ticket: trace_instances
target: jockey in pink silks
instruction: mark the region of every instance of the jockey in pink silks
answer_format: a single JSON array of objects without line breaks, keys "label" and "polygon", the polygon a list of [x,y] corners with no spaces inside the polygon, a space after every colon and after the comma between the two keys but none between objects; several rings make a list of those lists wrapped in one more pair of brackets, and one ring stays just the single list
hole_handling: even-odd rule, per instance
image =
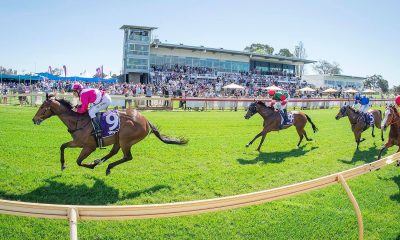
[{"label": "jockey in pink silks", "polygon": [[[97,140],[98,146],[101,147],[103,146],[102,137],[102,131],[100,125],[99,119],[96,118],[96,113],[107,108],[111,103],[111,98],[108,94],[101,90],[89,88],[85,88],[79,83],[75,83],[72,88],[73,93],[75,97],[79,97],[82,105],[77,106],[75,111],[82,114],[88,112],[93,124],[94,130]],[[90,108],[89,106],[90,103]]]}]

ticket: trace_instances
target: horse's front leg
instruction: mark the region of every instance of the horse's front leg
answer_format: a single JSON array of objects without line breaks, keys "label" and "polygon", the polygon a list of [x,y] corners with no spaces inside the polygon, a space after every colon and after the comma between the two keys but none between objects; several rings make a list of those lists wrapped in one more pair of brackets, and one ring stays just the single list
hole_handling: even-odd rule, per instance
[{"label": "horse's front leg", "polygon": [[65,148],[69,148],[78,147],[78,145],[73,141],[69,141],[71,142],[63,143],[60,147],[60,158],[61,168],[62,172],[66,167],[65,166],[65,161],[64,154]]},{"label": "horse's front leg", "polygon": [[263,134],[263,131],[262,131],[254,137],[246,146],[247,147],[248,147],[258,138]]},{"label": "horse's front leg", "polygon": [[89,164],[87,164],[93,166],[93,168],[97,166],[97,165],[102,163],[104,162],[116,154],[117,154],[120,148],[120,147],[119,143],[117,143],[113,145],[113,147],[109,153],[105,156],[100,159],[98,159],[93,162]]},{"label": "horse's front leg", "polygon": [[265,139],[267,133],[263,131],[262,134],[263,132],[262,138],[259,145],[257,149],[257,151],[260,151],[260,149]]},{"label": "horse's front leg", "polygon": [[76,162],[77,162],[78,165],[81,166],[93,169],[94,167],[93,165],[89,164],[83,164],[82,161],[88,157],[92,152],[96,150],[96,148],[85,146],[82,150]]}]

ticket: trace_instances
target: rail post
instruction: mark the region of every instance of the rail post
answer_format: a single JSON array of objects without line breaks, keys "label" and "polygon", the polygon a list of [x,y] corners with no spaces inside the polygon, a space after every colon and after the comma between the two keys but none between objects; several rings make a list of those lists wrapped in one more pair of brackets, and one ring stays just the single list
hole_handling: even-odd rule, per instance
[{"label": "rail post", "polygon": [[346,193],[352,204],[356,214],[358,223],[359,237],[360,240],[363,240],[364,233],[363,230],[364,230],[363,226],[363,222],[361,212],[358,204],[350,188],[347,184],[346,181],[342,175],[343,174],[338,174],[338,180],[341,184],[344,189],[345,189]]},{"label": "rail post", "polygon": [[70,239],[73,240],[78,240],[77,227],[78,212],[77,211],[75,208],[70,208],[69,210],[69,214],[70,232]]}]

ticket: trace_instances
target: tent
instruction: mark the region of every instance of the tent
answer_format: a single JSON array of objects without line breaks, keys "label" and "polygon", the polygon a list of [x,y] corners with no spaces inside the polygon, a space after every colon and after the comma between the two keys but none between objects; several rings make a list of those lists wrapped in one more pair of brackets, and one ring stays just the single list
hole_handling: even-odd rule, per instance
[{"label": "tent", "polygon": [[283,89],[278,87],[274,85],[267,87],[264,89],[269,90],[282,91]]},{"label": "tent", "polygon": [[309,87],[304,87],[306,88],[303,88],[296,91],[305,92],[312,92],[317,91]]},{"label": "tent", "polygon": [[223,87],[225,89],[243,89],[245,88],[241,86],[233,83],[230,84]]}]

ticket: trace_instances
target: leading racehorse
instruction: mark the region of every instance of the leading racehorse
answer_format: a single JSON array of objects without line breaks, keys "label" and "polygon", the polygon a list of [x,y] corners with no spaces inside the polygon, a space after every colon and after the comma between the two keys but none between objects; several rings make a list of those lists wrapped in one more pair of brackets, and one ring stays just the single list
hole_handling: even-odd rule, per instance
[{"label": "leading racehorse", "polygon": [[72,141],[62,144],[60,148],[61,152],[61,169],[64,170],[65,168],[64,152],[65,148],[83,148],[77,160],[77,165],[93,169],[97,165],[105,161],[117,153],[121,149],[123,153],[123,158],[108,165],[106,172],[107,175],[110,174],[110,170],[114,167],[124,162],[132,160],[131,146],[142,140],[152,132],[163,142],[169,144],[176,144],[180,145],[185,144],[189,141],[183,138],[177,139],[161,135],[157,128],[153,125],[143,116],[135,110],[128,109],[126,112],[119,112],[120,122],[120,131],[113,135],[104,139],[104,146],[113,145],[110,153],[100,159],[88,164],[81,163],[96,149],[96,141],[93,135],[93,127],[90,118],[88,114],[81,114],[74,112],[71,103],[62,99],[56,99],[51,95],[46,95],[46,99],[40,107],[33,118],[33,122],[38,125],[44,120],[52,116],[58,116],[62,122],[66,125],[73,139]]},{"label": "leading racehorse", "polygon": [[[378,160],[380,159],[384,150],[396,145],[399,147],[397,152],[400,152],[400,116],[398,111],[394,105],[391,105],[386,108],[383,121],[381,126],[384,131],[389,126],[390,126],[389,137],[388,142],[382,146],[379,153]],[[400,166],[400,160],[398,161],[397,162],[397,166]]]},{"label": "leading racehorse", "polygon": [[[265,139],[267,133],[273,131],[277,131],[282,130],[279,128],[281,121],[281,114],[272,107],[266,106],[264,102],[260,101],[251,103],[245,116],[244,115],[245,119],[249,119],[251,117],[256,113],[258,113],[263,117],[264,121],[263,126],[263,130],[258,134],[245,146],[248,147],[258,138],[261,136],[263,136],[257,149],[259,151]],[[307,114],[297,111],[293,111],[289,113],[293,115],[293,124],[283,125],[283,130],[293,125],[295,126],[300,139],[297,146],[299,146],[305,136],[307,141],[312,141],[312,139],[308,137],[304,128],[308,120],[311,125],[314,133],[318,131],[318,129],[312,121]]]},{"label": "leading racehorse", "polygon": [[[348,118],[350,122],[352,131],[353,131],[357,145],[357,149],[359,149],[359,144],[365,140],[363,137],[361,140],[361,135],[363,131],[367,130],[370,126],[361,115],[361,113],[356,110],[349,105],[345,105],[340,108],[340,109],[335,118],[337,120],[338,120],[343,117],[348,116]],[[374,132],[374,127],[381,128],[382,115],[380,110],[372,109],[371,109],[367,112],[373,115],[374,121],[372,125],[371,124],[372,130],[372,137],[375,137]],[[383,132],[381,129],[381,137],[382,141],[384,141]]]}]

